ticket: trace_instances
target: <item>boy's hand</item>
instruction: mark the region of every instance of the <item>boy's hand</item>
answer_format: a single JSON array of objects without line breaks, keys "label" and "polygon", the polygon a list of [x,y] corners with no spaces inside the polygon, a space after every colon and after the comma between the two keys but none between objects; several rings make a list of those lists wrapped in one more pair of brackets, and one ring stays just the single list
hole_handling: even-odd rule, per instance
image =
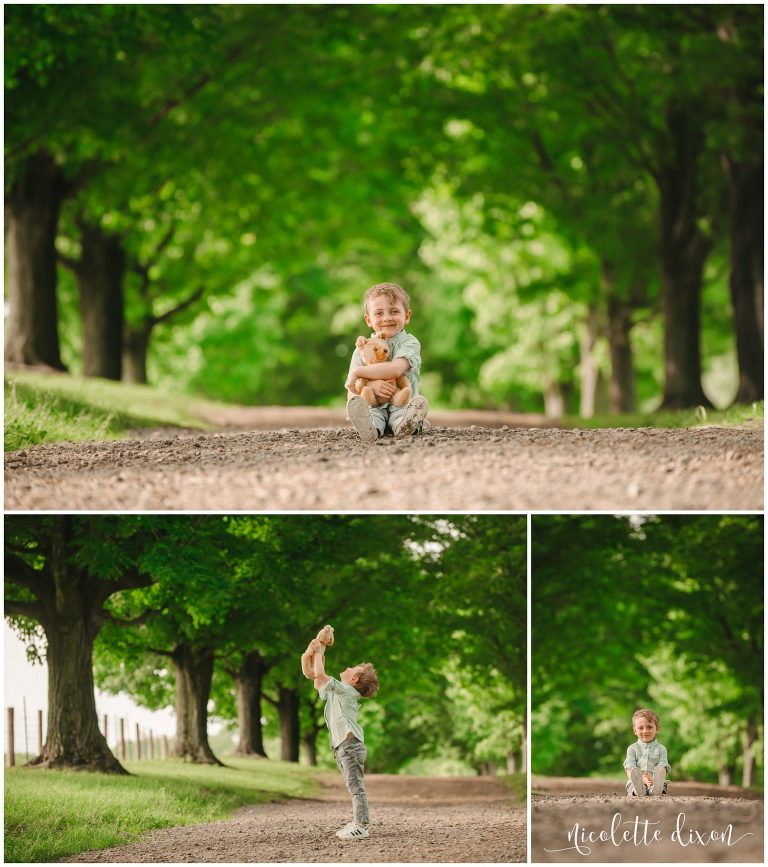
[{"label": "boy's hand", "polygon": [[372,380],[368,382],[368,386],[372,389],[377,399],[381,402],[387,402],[394,396],[396,389],[394,382],[385,380]]},{"label": "boy's hand", "polygon": [[646,785],[651,786],[653,785],[653,781],[652,777],[648,772],[644,772],[643,777],[643,781]]},{"label": "boy's hand", "polygon": [[318,652],[324,652],[324,646],[317,638],[310,640],[307,650],[307,652],[315,653]]}]

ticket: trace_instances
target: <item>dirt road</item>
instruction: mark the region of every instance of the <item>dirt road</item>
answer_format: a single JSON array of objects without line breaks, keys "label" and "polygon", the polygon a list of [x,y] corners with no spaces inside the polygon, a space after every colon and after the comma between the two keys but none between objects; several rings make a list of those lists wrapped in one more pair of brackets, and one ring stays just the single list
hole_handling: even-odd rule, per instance
[{"label": "dirt road", "polygon": [[492,778],[440,778],[369,775],[365,776],[371,811],[370,838],[356,841],[340,841],[333,833],[350,820],[350,801],[339,775],[323,777],[319,798],[312,800],[294,800],[243,808],[234,819],[204,825],[180,827],[151,832],[134,844],[107,850],[88,852],[67,860],[71,862],[333,862],[517,862],[526,861],[526,811],[524,805],[516,803],[503,783]]},{"label": "dirt road", "polygon": [[532,860],[542,862],[763,862],[763,802],[751,792],[735,787],[701,786],[696,784],[671,782],[669,795],[659,800],[650,798],[628,800],[625,795],[623,784],[609,781],[537,777],[532,777]]},{"label": "dirt road", "polygon": [[5,508],[11,510],[87,509],[92,510],[478,510],[757,510],[763,507],[763,428],[747,425],[733,428],[574,430],[503,426],[439,427],[437,414],[434,427],[424,435],[406,440],[383,439],[365,446],[347,423],[327,427],[200,434],[160,432],[142,439],[40,446],[8,454],[5,459]]}]

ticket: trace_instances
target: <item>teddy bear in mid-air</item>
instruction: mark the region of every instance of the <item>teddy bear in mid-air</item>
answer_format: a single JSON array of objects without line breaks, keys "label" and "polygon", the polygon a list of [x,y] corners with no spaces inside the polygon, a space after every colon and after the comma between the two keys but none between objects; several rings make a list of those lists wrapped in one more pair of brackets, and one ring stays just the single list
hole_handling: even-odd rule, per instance
[{"label": "teddy bear in mid-air", "polygon": [[[314,680],[314,652],[308,647],[301,658],[302,672],[307,679]],[[334,630],[332,626],[326,624],[318,633],[316,637],[325,648],[333,645],[334,641]]]},{"label": "teddy bear in mid-air", "polygon": [[[359,393],[370,406],[378,406],[388,402],[393,405],[399,407],[407,405],[411,397],[411,389],[408,379],[404,374],[395,379],[385,380],[394,383],[397,389],[395,393],[389,401],[379,401],[369,384],[369,380],[358,378],[354,384],[355,391]],[[356,346],[360,351],[363,361],[365,365],[387,362],[389,358],[389,347],[382,334],[378,333],[368,338],[361,336],[356,339]]]}]

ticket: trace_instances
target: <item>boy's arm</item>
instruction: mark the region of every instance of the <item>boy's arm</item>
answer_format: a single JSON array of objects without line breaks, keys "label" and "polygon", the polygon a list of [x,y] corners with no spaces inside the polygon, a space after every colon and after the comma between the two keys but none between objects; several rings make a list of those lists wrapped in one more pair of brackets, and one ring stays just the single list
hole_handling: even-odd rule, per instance
[{"label": "boy's arm", "polygon": [[316,639],[310,643],[310,648],[314,654],[314,687],[319,690],[329,681],[329,677],[325,674],[324,667],[324,646]]},{"label": "boy's arm", "polygon": [[353,381],[358,378],[370,380],[392,379],[404,374],[411,366],[409,359],[399,357],[391,361],[378,363],[369,365],[356,366],[351,369],[347,382]]}]

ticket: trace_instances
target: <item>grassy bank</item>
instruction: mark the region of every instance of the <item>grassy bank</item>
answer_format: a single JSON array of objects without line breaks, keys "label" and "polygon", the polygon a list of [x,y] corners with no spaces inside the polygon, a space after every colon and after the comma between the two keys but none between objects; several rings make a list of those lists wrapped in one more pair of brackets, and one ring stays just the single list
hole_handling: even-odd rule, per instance
[{"label": "grassy bank", "polygon": [[739,405],[724,410],[706,409],[702,407],[687,410],[669,411],[659,411],[652,413],[635,413],[616,415],[598,415],[587,420],[573,415],[562,418],[563,426],[593,429],[598,428],[638,428],[642,427],[665,428],[689,428],[711,426],[733,426],[756,422],[762,424],[764,420],[764,402],[760,401],[751,405]]},{"label": "grassy bank", "polygon": [[174,427],[208,430],[211,426],[195,413],[196,406],[214,406],[211,402],[193,401],[186,395],[167,392],[147,386],[116,383],[108,380],[22,371],[7,372],[4,378],[5,450],[9,451],[33,445],[61,441],[103,440],[128,436],[138,428]]},{"label": "grassy bank", "polygon": [[146,832],[158,828],[206,822],[228,817],[237,807],[288,797],[304,797],[314,794],[317,770],[291,763],[227,758],[225,768],[192,765],[170,760],[124,763],[133,776],[128,777],[74,772],[36,770],[18,767],[5,771],[5,862],[51,862],[86,850],[127,844]]},{"label": "grassy bank", "polygon": [[[206,418],[216,417],[218,408],[224,410],[229,406],[147,386],[123,384],[105,380],[26,371],[13,371],[5,374],[5,451],[12,451],[34,445],[55,442],[115,439],[133,436],[138,428],[172,427],[205,431],[213,428]],[[720,411],[699,409],[648,414],[603,415],[590,419],[568,416],[561,419],[562,426],[582,428],[695,427],[710,425],[736,425],[750,422],[763,424],[765,404],[761,403]]]},{"label": "grassy bank", "polygon": [[523,773],[509,773],[502,776],[503,781],[511,791],[518,802],[522,805],[527,804],[527,774]]}]

